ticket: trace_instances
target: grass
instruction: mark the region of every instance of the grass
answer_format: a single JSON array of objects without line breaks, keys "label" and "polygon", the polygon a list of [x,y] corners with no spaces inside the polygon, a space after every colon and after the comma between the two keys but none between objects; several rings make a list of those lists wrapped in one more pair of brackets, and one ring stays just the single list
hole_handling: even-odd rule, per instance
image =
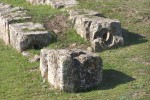
[{"label": "grass", "polygon": [[[134,100],[132,99],[141,100],[150,100],[150,75],[149,77],[150,69],[150,17],[149,19],[150,13],[150,0],[128,0],[124,1],[120,0],[95,0],[95,2],[92,0],[77,0],[81,3],[77,8],[83,8],[95,10],[102,13],[106,17],[118,19],[122,24],[125,41],[125,46],[117,49],[108,50],[98,54],[103,58],[104,68],[104,72],[103,83],[96,88],[85,92],[68,94],[58,91],[51,90],[47,88],[47,84],[43,84],[40,76],[39,67],[39,63],[29,63],[28,60],[18,53],[10,46],[5,46],[1,40],[0,43],[0,100],[20,100],[25,99],[40,100],[48,100],[46,99],[55,100]],[[43,22],[43,18],[47,16],[51,16],[58,13],[62,13],[58,10],[55,10],[48,6],[33,6],[23,0],[0,0],[2,2],[12,4],[15,6],[23,6],[28,10],[30,15],[34,18],[33,21],[38,22]],[[74,30],[71,30],[66,33],[67,38],[63,39],[54,40],[54,43],[49,46],[51,48],[62,48],[73,43],[86,44],[84,40],[79,37],[81,36],[76,35]],[[40,52],[38,51],[30,50],[33,52]]]}]

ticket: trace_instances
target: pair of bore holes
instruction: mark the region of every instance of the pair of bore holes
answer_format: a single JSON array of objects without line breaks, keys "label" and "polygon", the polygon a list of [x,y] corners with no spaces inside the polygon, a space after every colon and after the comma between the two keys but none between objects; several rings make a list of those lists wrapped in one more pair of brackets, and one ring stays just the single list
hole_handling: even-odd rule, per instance
[{"label": "pair of bore holes", "polygon": [[95,34],[94,39],[101,38],[102,38],[104,43],[109,46],[110,45],[113,43],[113,35],[109,32],[107,30],[103,30],[99,32],[98,32]]}]

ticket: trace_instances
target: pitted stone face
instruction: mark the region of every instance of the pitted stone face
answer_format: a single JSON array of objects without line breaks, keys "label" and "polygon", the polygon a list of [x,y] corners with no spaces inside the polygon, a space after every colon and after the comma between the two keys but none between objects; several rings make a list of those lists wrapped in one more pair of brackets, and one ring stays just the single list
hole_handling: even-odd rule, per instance
[{"label": "pitted stone face", "polygon": [[70,14],[70,19],[72,19],[74,24],[75,29],[76,29],[78,34],[86,40],[89,40],[91,43],[94,50],[94,51],[99,52],[104,50],[107,49],[114,47],[122,46],[123,45],[123,41],[121,25],[119,21],[114,19],[110,19],[102,17],[101,18],[101,14],[95,12],[89,11],[90,12],[82,10],[83,12],[76,10],[78,11],[71,11]]},{"label": "pitted stone face", "polygon": [[46,80],[47,78],[48,81],[54,88],[62,90],[68,92],[75,92],[88,89],[93,87],[96,86],[102,82],[102,74],[103,76],[102,70],[102,66],[103,66],[101,58],[97,55],[93,53],[87,51],[79,50],[69,50],[63,49],[59,50],[49,49],[43,49],[41,50],[40,67],[41,73],[44,80]]}]

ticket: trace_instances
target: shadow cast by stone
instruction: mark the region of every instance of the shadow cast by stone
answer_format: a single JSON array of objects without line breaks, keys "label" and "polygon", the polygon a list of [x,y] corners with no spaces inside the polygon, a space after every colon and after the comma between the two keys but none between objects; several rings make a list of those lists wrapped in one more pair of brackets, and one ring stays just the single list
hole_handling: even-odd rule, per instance
[{"label": "shadow cast by stone", "polygon": [[103,79],[102,84],[98,86],[98,89],[102,90],[111,89],[115,87],[120,84],[124,84],[131,81],[135,80],[135,78],[133,78],[119,71],[112,69],[108,69],[110,70],[104,70],[103,75]]},{"label": "shadow cast by stone", "polygon": [[128,46],[138,44],[144,43],[148,41],[146,38],[147,37],[141,34],[130,32],[126,29],[122,29],[124,41],[124,46]]},{"label": "shadow cast by stone", "polygon": [[99,90],[106,90],[114,88],[118,85],[128,83],[126,82],[130,82],[136,79],[134,78],[133,78],[119,71],[112,69],[107,69],[109,70],[104,70],[103,73],[103,80],[101,84],[90,89],[83,91],[78,92],[78,93],[83,92],[87,92]]}]

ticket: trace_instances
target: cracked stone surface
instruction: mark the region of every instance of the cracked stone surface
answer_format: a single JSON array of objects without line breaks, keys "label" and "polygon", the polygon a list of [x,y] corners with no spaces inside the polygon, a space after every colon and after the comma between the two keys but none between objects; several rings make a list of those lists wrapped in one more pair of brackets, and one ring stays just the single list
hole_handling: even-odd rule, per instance
[{"label": "cracked stone surface", "polygon": [[75,0],[26,0],[32,4],[41,4],[50,5],[54,8],[59,9],[57,8],[69,7],[77,5],[79,3]]},{"label": "cracked stone surface", "polygon": [[30,48],[37,49],[38,49],[49,44],[51,40],[51,36],[50,35],[41,24],[37,24],[37,23],[35,24],[31,22],[26,22],[28,23],[19,23],[11,24],[9,25],[10,35],[10,44],[20,52],[24,51],[25,50]]},{"label": "cracked stone surface", "polygon": [[70,11],[70,18],[74,24],[74,28],[76,29],[78,34],[83,38],[86,40],[90,41],[92,45],[92,48],[97,52],[114,47],[122,46],[124,42],[122,35],[122,31],[121,24],[118,20],[114,19],[111,19],[103,17],[100,13],[92,11],[82,10],[74,10]]},{"label": "cracked stone surface", "polygon": [[53,87],[53,88],[68,92],[75,92],[85,90],[93,87],[96,86],[102,82],[102,74],[103,76],[102,70],[102,66],[103,66],[101,58],[97,55],[93,53],[86,51],[75,49],[77,50],[69,50],[63,49],[59,50],[49,49],[43,49],[41,50],[40,61],[40,68],[43,79],[48,81]]}]

